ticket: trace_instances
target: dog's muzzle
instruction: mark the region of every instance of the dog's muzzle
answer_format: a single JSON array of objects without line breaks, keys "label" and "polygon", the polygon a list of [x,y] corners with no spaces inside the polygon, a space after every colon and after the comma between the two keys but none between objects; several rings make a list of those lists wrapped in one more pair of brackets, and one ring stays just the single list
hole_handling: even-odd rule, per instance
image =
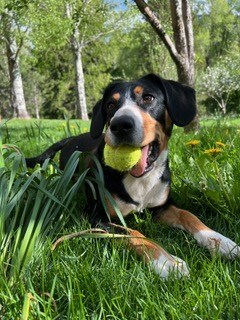
[{"label": "dog's muzzle", "polygon": [[126,144],[134,146],[140,146],[143,138],[142,124],[140,120],[136,116],[132,115],[128,115],[120,114],[121,115],[114,116],[111,121],[110,124],[107,134],[109,142],[113,147],[115,147]]},{"label": "dog's muzzle", "polygon": [[128,172],[135,177],[140,177],[144,175],[148,172],[152,170],[155,162],[159,154],[159,144],[157,140],[151,141],[149,144],[142,146],[143,138],[144,134],[143,127],[143,123],[140,118],[133,113],[124,114],[121,109],[121,112],[119,112],[113,117],[107,130],[106,137],[107,137],[106,142],[114,147],[118,147],[125,144],[134,146],[141,147],[141,157],[139,162]]}]

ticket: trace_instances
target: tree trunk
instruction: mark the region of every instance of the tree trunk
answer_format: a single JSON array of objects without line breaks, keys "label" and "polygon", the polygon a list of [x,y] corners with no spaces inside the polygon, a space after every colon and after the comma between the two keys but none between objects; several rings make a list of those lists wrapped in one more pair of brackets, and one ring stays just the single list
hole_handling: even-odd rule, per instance
[{"label": "tree trunk", "polygon": [[[70,3],[66,3],[66,13],[68,18],[72,20],[73,20],[73,29],[71,39],[71,45],[74,57],[75,72],[76,82],[76,93],[77,117],[83,120],[89,120],[88,116],[86,100],[85,85],[84,73],[83,69],[82,58],[82,51],[83,47],[80,42],[79,26],[80,22],[80,18],[75,20],[73,11],[73,7]],[[87,4],[86,2],[85,5]]]},{"label": "tree trunk", "polygon": [[[134,0],[140,11],[146,18],[165,45],[177,69],[178,81],[189,86],[194,87],[194,50],[193,31],[191,11],[189,0],[170,0],[171,19],[174,38],[174,43],[166,33],[160,21],[149,6],[144,0]],[[189,125],[185,127],[185,131],[193,130],[197,131],[199,128],[199,120],[197,115],[196,117]]]},{"label": "tree trunk", "polygon": [[39,104],[38,97],[38,93],[35,87],[35,91],[34,89],[35,92],[34,99],[35,115],[36,119],[40,119]]},{"label": "tree trunk", "polygon": [[220,107],[222,111],[224,116],[226,115],[227,109],[227,102],[222,98],[221,97]]},{"label": "tree trunk", "polygon": [[7,23],[5,25],[5,32],[6,48],[8,63],[9,74],[10,80],[10,99],[14,117],[21,118],[29,119],[30,117],[26,108],[23,86],[22,78],[20,70],[19,59],[18,55],[19,53],[19,48],[17,47],[16,40],[14,35],[13,24],[15,22],[10,20],[9,15],[6,19]]},{"label": "tree trunk", "polygon": [[85,85],[84,74],[82,60],[81,48],[75,49],[74,47],[74,61],[75,65],[76,83],[76,89],[77,109],[77,117],[83,120],[89,120],[88,115],[86,102]]}]

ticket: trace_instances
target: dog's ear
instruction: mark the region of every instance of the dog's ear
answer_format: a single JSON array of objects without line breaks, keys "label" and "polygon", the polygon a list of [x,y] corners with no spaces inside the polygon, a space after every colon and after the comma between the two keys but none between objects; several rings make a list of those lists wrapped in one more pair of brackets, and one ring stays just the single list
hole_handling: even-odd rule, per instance
[{"label": "dog's ear", "polygon": [[169,115],[171,119],[174,124],[181,127],[185,126],[191,122],[194,118],[197,112],[196,105],[195,90],[188,86],[184,85],[172,80],[166,80],[153,74],[150,74],[141,79],[153,82],[155,85],[158,84],[163,92],[165,99],[166,105]]},{"label": "dog's ear", "polygon": [[103,131],[106,121],[106,113],[103,109],[102,103],[102,99],[96,103],[96,104],[93,109],[92,118],[90,129],[90,133],[92,138],[95,139],[99,138]]},{"label": "dog's ear", "polygon": [[162,79],[162,83],[165,90],[167,109],[170,117],[174,124],[181,127],[188,125],[192,121],[196,115],[197,111],[196,107],[196,103],[195,90],[190,87],[171,80],[166,80]]}]

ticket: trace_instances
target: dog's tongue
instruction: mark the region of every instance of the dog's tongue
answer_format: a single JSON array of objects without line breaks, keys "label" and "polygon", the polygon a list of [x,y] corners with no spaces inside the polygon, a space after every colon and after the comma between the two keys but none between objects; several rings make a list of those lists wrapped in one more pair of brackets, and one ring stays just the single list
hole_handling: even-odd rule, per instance
[{"label": "dog's tongue", "polygon": [[131,169],[130,174],[136,177],[143,175],[148,164],[147,163],[148,154],[149,148],[149,144],[141,149],[141,153],[142,153],[141,157],[138,163]]}]

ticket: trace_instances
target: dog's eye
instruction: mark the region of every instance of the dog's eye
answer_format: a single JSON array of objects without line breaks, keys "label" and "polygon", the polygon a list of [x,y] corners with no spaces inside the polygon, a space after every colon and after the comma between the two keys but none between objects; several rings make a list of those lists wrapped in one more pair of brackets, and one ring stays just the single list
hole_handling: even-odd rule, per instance
[{"label": "dog's eye", "polygon": [[152,102],[155,98],[155,97],[149,94],[145,94],[145,96],[144,94],[142,98],[144,103],[148,103]]},{"label": "dog's eye", "polygon": [[114,103],[109,103],[107,106],[107,111],[113,111],[116,107]]}]

